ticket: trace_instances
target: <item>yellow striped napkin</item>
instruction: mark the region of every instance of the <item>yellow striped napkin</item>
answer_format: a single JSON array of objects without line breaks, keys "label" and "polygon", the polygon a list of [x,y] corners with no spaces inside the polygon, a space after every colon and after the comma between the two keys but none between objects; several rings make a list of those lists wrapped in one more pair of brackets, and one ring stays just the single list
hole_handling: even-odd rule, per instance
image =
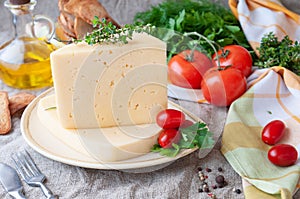
[{"label": "yellow striped napkin", "polygon": [[[300,187],[299,180],[300,172],[299,159],[296,165],[289,167],[278,167],[269,162],[267,158],[267,152],[270,147],[261,141],[261,130],[267,123],[274,119],[280,119],[286,122],[289,131],[281,142],[292,144],[297,147],[299,155],[300,143],[300,77],[289,71],[281,67],[273,67],[272,69],[266,70],[256,70],[248,79],[249,88],[244,95],[230,106],[222,140],[222,152],[232,166],[243,178],[244,194],[247,199],[255,199],[259,198],[270,199],[275,198],[290,199],[295,191]],[[284,7],[279,0],[229,0],[229,5],[233,13],[238,19],[246,36],[248,41],[258,56],[259,54],[257,49],[263,36],[271,31],[281,40],[285,35],[289,35],[290,39],[300,41],[300,16]]]},{"label": "yellow striped napkin", "polygon": [[246,198],[256,199],[261,198],[267,199],[275,198],[290,199],[299,186],[300,168],[300,161],[298,160],[297,164],[289,167],[279,167],[272,164],[267,157],[267,153],[270,146],[264,143],[261,139],[261,130],[267,123],[275,119],[282,119],[287,125],[288,129],[284,137],[279,143],[288,143],[293,145],[297,148],[299,155],[300,143],[300,77],[285,68],[279,67],[272,67],[274,68],[264,70],[265,72],[252,82],[252,84],[245,94],[231,105],[229,110],[227,119],[222,138],[222,147],[221,151],[238,174],[243,178],[244,192]]},{"label": "yellow striped napkin", "polygon": [[280,1],[278,0],[229,0],[229,5],[233,13],[239,21],[245,34],[247,39],[254,51],[258,54],[257,49],[263,36],[267,33],[272,32],[281,40],[284,36],[289,35],[290,39],[294,41],[296,40],[300,41],[300,16],[284,7]]}]

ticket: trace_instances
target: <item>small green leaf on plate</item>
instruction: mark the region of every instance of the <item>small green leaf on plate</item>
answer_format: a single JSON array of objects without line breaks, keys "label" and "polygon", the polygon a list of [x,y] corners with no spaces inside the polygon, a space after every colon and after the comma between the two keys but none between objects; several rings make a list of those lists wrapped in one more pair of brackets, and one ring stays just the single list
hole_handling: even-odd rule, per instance
[{"label": "small green leaf on plate", "polygon": [[49,107],[45,109],[45,111],[52,110],[56,109],[58,107],[53,106],[55,107]]},{"label": "small green leaf on plate", "polygon": [[182,139],[177,144],[173,143],[171,148],[161,148],[159,144],[155,144],[152,148],[151,151],[153,152],[157,152],[164,156],[173,157],[174,157],[179,153],[181,149],[191,149],[196,147],[201,148],[208,148],[213,147],[214,143],[213,136],[211,132],[208,129],[206,124],[202,122],[197,122],[191,126],[184,128],[179,129],[182,136]]}]

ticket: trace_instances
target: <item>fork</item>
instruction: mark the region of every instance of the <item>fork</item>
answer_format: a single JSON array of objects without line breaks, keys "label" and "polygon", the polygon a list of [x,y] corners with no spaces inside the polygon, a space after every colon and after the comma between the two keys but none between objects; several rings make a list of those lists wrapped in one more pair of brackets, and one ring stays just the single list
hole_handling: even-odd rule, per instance
[{"label": "fork", "polygon": [[44,174],[40,171],[32,159],[26,149],[24,153],[17,153],[14,158],[13,156],[12,158],[15,163],[17,171],[22,177],[28,185],[35,187],[40,187],[47,199],[58,199],[58,196],[52,194],[52,193],[43,183],[46,178]]}]

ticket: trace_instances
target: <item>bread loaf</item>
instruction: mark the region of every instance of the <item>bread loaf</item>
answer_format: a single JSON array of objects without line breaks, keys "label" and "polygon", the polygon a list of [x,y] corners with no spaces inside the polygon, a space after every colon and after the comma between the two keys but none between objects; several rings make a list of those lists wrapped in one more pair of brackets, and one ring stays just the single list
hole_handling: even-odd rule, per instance
[{"label": "bread loaf", "polygon": [[58,22],[56,30],[56,36],[61,40],[65,41],[69,41],[73,38],[74,39],[82,39],[87,33],[92,31],[93,29],[92,25],[92,21],[95,16],[99,17],[100,19],[105,18],[106,20],[111,22],[118,27],[119,27],[118,23],[110,16],[106,10],[101,4],[101,3],[96,0],[58,0],[58,6],[60,14],[57,20]]}]

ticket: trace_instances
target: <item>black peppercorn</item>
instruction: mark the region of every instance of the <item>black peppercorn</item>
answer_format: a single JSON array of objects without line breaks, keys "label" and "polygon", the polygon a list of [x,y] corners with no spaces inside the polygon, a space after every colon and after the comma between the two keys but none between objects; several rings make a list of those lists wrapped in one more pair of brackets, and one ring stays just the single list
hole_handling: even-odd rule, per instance
[{"label": "black peppercorn", "polygon": [[237,194],[241,194],[241,190],[240,189],[236,189],[235,191]]},{"label": "black peppercorn", "polygon": [[207,173],[208,172],[209,172],[213,171],[209,168],[206,168]]},{"label": "black peppercorn", "polygon": [[219,172],[222,172],[223,170],[220,166],[218,169]]},{"label": "black peppercorn", "polygon": [[219,184],[223,184],[225,180],[224,181],[224,176],[222,175],[218,175],[215,179],[215,181]]}]

